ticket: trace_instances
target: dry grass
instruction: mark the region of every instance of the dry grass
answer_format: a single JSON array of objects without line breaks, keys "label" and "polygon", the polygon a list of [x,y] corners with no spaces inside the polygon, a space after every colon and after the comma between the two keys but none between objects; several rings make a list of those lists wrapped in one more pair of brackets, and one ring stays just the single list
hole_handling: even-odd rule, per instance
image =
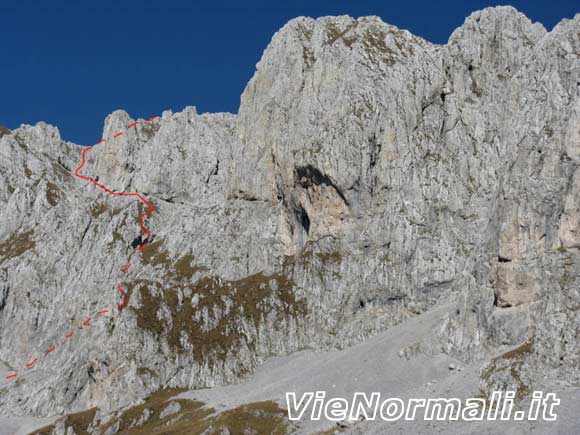
[{"label": "dry grass", "polygon": [[333,45],[337,40],[341,40],[344,44],[346,46],[350,48],[358,39],[353,35],[349,37],[345,36],[358,26],[358,21],[354,20],[351,24],[346,26],[343,30],[339,29],[334,23],[329,23],[326,27],[328,40],[327,38],[326,44]]},{"label": "dry grass", "polygon": [[[108,430],[113,430],[115,434],[130,435],[214,435],[226,433],[233,435],[251,434],[256,435],[284,435],[289,433],[289,429],[285,411],[274,402],[269,401],[252,403],[218,413],[213,409],[205,406],[202,402],[183,399],[172,399],[182,390],[169,389],[159,391],[147,398],[144,403],[125,410],[106,422],[95,422],[92,433],[102,435]],[[73,429],[76,435],[87,435],[87,430],[93,422],[96,410],[92,409],[84,412],[70,415],[66,417],[65,424],[67,430]],[[173,402],[179,404],[180,411],[162,418],[162,411]],[[32,433],[35,435],[51,435],[56,426],[51,425]],[[148,412],[149,418],[143,418]]]},{"label": "dry grass", "polygon": [[53,183],[49,182],[47,183],[46,198],[48,203],[52,206],[56,206],[63,196],[63,193],[61,189]]},{"label": "dry grass", "polygon": [[0,139],[2,136],[9,135],[11,132],[11,130],[4,126],[0,126]]},{"label": "dry grass", "polygon": [[210,420],[209,434],[214,434],[229,433],[233,435],[237,434],[278,435],[283,435],[289,432],[288,422],[286,413],[277,403],[270,401],[263,401],[240,406],[234,409],[225,411]]},{"label": "dry grass", "polygon": [[0,264],[9,259],[17,257],[34,248],[35,246],[35,242],[32,238],[34,232],[31,230],[26,232],[18,234],[14,234],[8,239],[0,242]]},{"label": "dry grass", "polygon": [[[236,281],[225,281],[213,276],[200,278],[195,284],[181,283],[179,287],[165,288],[160,283],[140,280],[128,286],[129,295],[138,288],[141,298],[141,307],[134,310],[138,326],[157,336],[166,335],[169,346],[178,353],[191,352],[197,361],[211,363],[217,360],[225,360],[228,354],[234,352],[244,343],[252,348],[254,338],[250,338],[241,330],[240,325],[251,324],[257,331],[265,317],[273,312],[282,320],[289,317],[296,318],[305,316],[307,311],[305,302],[297,300],[294,295],[292,282],[285,275],[276,275],[268,276],[258,273]],[[156,314],[162,305],[170,314],[170,321],[160,320]],[[207,313],[211,320],[209,329],[204,319],[196,319],[196,313]],[[193,349],[187,351],[182,342],[183,336]],[[180,295],[184,294],[191,291],[192,297],[182,297],[180,303]],[[193,302],[194,295],[198,302]]]},{"label": "dry grass", "polygon": [[90,210],[92,217],[96,219],[97,218],[106,212],[107,212],[108,208],[104,203],[97,203],[92,206]]},{"label": "dry grass", "polygon": [[[68,430],[72,429],[76,435],[91,435],[88,431],[90,425],[93,423],[97,409],[95,407],[88,410],[67,415],[64,423]],[[41,428],[29,435],[51,435],[55,429],[55,424]]]},{"label": "dry grass", "polygon": [[481,377],[485,382],[489,382],[494,372],[501,370],[509,370],[511,377],[516,382],[516,399],[520,400],[529,394],[529,387],[522,381],[520,374],[523,364],[527,356],[533,352],[533,341],[528,341],[523,344],[491,360],[490,364],[481,375]]}]

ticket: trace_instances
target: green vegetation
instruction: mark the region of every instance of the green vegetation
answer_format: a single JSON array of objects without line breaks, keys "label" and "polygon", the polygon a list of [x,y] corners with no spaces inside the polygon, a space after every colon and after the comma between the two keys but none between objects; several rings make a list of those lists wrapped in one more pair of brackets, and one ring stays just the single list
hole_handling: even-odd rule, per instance
[{"label": "green vegetation", "polygon": [[2,126],[0,126],[0,138],[11,133],[11,130],[6,127]]},{"label": "green vegetation", "polygon": [[172,260],[168,251],[162,249],[163,241],[160,240],[146,245],[142,252],[142,259],[145,265],[160,266],[165,269],[165,279],[184,280],[189,280],[197,273],[207,271],[207,268],[203,266],[192,266],[195,259],[194,255],[188,254],[181,257],[175,261]]},{"label": "green vegetation", "polygon": [[179,280],[186,279],[188,280],[192,278],[194,274],[209,270],[203,266],[192,266],[195,259],[194,255],[188,254],[176,260],[174,266],[174,270],[169,270],[168,273],[172,278]]},{"label": "green vegetation", "polygon": [[339,39],[349,48],[358,40],[354,35],[350,36],[351,37],[346,36],[351,30],[355,29],[358,25],[358,21],[356,19],[352,24],[348,25],[345,29],[341,30],[332,22],[328,23],[326,30],[328,38],[325,44],[332,45]]},{"label": "green vegetation", "polygon": [[[89,426],[93,423],[97,409],[92,407],[91,409],[77,413],[67,415],[64,423],[66,427],[72,429],[76,435],[91,435],[88,431]],[[55,428],[55,425],[50,425],[33,432],[34,435],[50,435]]]},{"label": "green vegetation", "polygon": [[263,401],[240,406],[237,408],[225,411],[209,421],[211,434],[231,433],[232,434],[254,434],[283,435],[289,432],[287,416],[285,411],[279,407],[277,403],[270,401]]},{"label": "green vegetation", "polygon": [[386,45],[385,40],[386,35],[382,30],[374,29],[367,29],[364,34],[364,37],[362,42],[365,50],[369,56],[370,59],[379,59],[388,65],[393,65],[395,62],[395,52]]},{"label": "green vegetation", "polygon": [[303,60],[305,65],[307,69],[310,69],[313,65],[316,59],[315,58],[313,51],[308,47],[304,46],[303,49]]},{"label": "green vegetation", "polygon": [[71,175],[64,167],[59,164],[55,162],[52,162],[52,167],[54,172],[63,180],[67,181],[71,179]]},{"label": "green vegetation", "polygon": [[516,399],[520,400],[529,394],[529,386],[524,383],[520,375],[526,357],[533,352],[533,342],[530,340],[523,344],[491,360],[489,365],[482,374],[481,377],[484,381],[489,382],[493,373],[502,370],[509,370],[511,377],[516,383]]},{"label": "green vegetation", "polygon": [[61,198],[62,198],[63,194],[62,190],[57,186],[54,184],[50,182],[47,183],[46,198],[48,203],[53,207],[57,205]]},{"label": "green vegetation", "polygon": [[326,264],[335,263],[341,263],[343,258],[341,253],[337,251],[333,251],[335,252],[327,253],[317,253],[316,256],[320,259],[322,263]]},{"label": "green vegetation", "polygon": [[143,123],[139,124],[140,128],[136,131],[143,133],[144,137],[145,136],[146,140],[149,140],[154,136],[158,129],[153,123]]},{"label": "green vegetation", "polygon": [[[92,433],[96,435],[103,435],[108,431],[125,435],[214,435],[229,433],[233,435],[242,434],[265,435],[284,435],[290,432],[285,411],[272,401],[257,402],[244,405],[218,413],[212,408],[207,407],[202,402],[185,399],[172,399],[184,390],[176,389],[165,389],[157,392],[149,397],[141,404],[125,410],[105,423],[95,421],[96,408],[67,416],[65,422],[66,431],[73,429],[76,435],[88,435],[87,430],[92,423],[94,429]],[[162,411],[172,403],[177,403],[180,408],[176,413],[162,417]],[[55,429],[55,425],[51,425],[34,432],[35,435],[48,435]],[[148,412],[149,418],[143,419],[144,414]]]},{"label": "green vegetation", "polygon": [[168,267],[171,263],[168,252],[161,249],[163,241],[159,241],[153,242],[146,245],[142,252],[142,257],[143,263],[147,265]]},{"label": "green vegetation", "polygon": [[31,230],[26,232],[18,234],[14,234],[8,239],[4,241],[0,241],[0,264],[9,259],[17,257],[34,248],[36,244],[32,238],[34,232]]},{"label": "green vegetation", "polygon": [[97,218],[108,210],[108,207],[103,203],[97,203],[92,206],[90,210],[92,217],[96,219]]},{"label": "green vegetation", "polygon": [[300,254],[299,260],[304,261],[311,261],[315,257],[325,266],[332,264],[340,264],[344,258],[342,253],[340,251],[324,252],[313,252],[312,245],[307,243]]},{"label": "green vegetation", "polygon": [[[217,277],[207,276],[200,279],[194,284],[183,283],[178,287],[164,289],[160,283],[140,280],[128,285],[129,296],[138,289],[141,299],[141,307],[134,310],[139,328],[146,330],[157,336],[166,336],[170,348],[179,354],[186,351],[182,343],[183,336],[191,346],[193,356],[197,362],[212,364],[216,361],[224,361],[229,353],[235,352],[243,343],[253,348],[255,338],[249,337],[240,329],[240,325],[252,324],[257,332],[264,318],[274,312],[278,319],[305,317],[307,310],[305,302],[297,300],[293,292],[293,284],[285,275],[276,275],[268,276],[258,273],[236,281],[226,281]],[[157,314],[161,305],[169,311],[170,320],[159,320]],[[195,318],[198,313],[204,313],[211,318],[209,329],[205,319]],[[184,297],[190,291],[193,297]]]}]

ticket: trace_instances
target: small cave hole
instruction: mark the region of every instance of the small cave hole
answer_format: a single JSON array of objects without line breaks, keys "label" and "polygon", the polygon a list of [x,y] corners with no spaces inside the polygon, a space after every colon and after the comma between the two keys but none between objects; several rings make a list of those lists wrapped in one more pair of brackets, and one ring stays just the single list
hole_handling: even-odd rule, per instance
[{"label": "small cave hole", "polygon": [[300,208],[298,212],[298,220],[300,224],[307,234],[309,234],[310,226],[310,219],[308,215],[304,209]]},{"label": "small cave hole", "polygon": [[140,234],[139,236],[134,239],[131,244],[131,247],[134,249],[142,245],[143,242],[142,237]]}]

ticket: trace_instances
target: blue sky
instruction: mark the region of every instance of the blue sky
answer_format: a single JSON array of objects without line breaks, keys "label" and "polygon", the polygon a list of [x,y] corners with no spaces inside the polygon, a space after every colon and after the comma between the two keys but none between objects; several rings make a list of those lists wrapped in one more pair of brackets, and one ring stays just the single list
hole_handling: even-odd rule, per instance
[{"label": "blue sky", "polygon": [[[276,30],[293,17],[348,14],[352,16],[377,15],[387,22],[406,29],[433,42],[445,43],[452,31],[474,10],[503,3],[459,0],[448,1],[308,0],[265,1],[261,0],[227,1],[135,1],[131,0],[65,1],[4,1],[0,3],[0,39],[3,53],[0,59],[0,75],[3,84],[0,99],[0,124],[13,129],[23,123],[33,124],[41,120],[57,126],[64,139],[89,146],[99,139],[104,117],[113,110],[125,109],[134,117],[149,117],[167,109],[178,111],[188,105],[196,105],[200,112],[237,111],[241,92],[252,75],[263,50]],[[562,18],[571,18],[580,8],[577,1],[552,0],[548,2],[515,1],[510,3],[533,20],[542,22],[549,30]]]}]

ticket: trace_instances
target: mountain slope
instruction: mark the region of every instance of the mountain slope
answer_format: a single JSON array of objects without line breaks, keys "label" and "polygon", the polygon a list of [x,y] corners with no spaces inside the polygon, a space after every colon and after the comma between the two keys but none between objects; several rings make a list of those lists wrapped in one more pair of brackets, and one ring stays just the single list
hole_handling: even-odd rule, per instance
[{"label": "mountain slope", "polygon": [[[306,349],[345,348],[442,304],[454,303],[419,346],[426,353],[443,353],[468,363],[481,361],[528,342],[530,351],[517,364],[493,365],[482,379],[482,390],[513,386],[525,392],[540,377],[579,385],[580,257],[579,253],[580,147],[580,17],[560,22],[550,33],[509,6],[474,12],[443,46],[434,45],[373,17],[296,18],[274,35],[242,97],[239,114],[197,114],[194,107],[128,128],[136,121],[120,110],[106,118],[102,143],[92,149],[83,172],[113,190],[143,194],[157,210],[146,222],[154,236],[140,252],[139,202],[110,196],[73,175],[80,161],[81,147],[61,140],[56,129],[41,123],[1,133],[0,154],[0,357],[19,377],[0,380],[2,414],[47,416],[98,407],[106,414],[166,387],[199,388],[231,383],[251,373],[265,358]],[[96,319],[83,332],[45,357],[43,353],[100,307],[110,307],[115,314]],[[127,290],[127,308],[118,312],[117,281]],[[117,268],[129,258],[133,266],[126,274]],[[23,368],[36,355],[42,356],[32,369]]]}]

